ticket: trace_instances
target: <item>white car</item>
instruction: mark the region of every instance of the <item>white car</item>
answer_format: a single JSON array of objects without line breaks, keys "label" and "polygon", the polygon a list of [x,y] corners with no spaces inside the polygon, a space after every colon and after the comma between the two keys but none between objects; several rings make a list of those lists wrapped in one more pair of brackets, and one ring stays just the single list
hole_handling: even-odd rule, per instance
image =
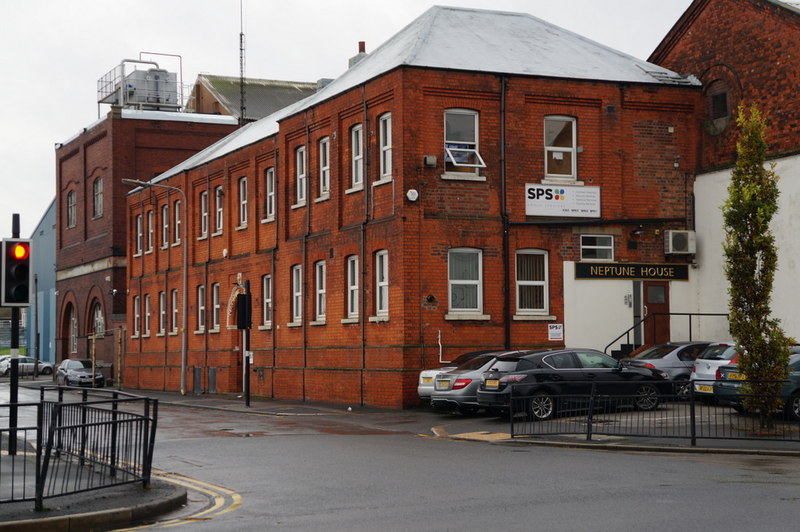
[{"label": "white car", "polygon": [[694,363],[690,379],[693,385],[695,394],[709,397],[713,396],[714,387],[713,389],[714,381],[718,378],[717,371],[722,366],[737,363],[742,350],[741,348],[732,342],[721,342],[711,343],[698,357]]},{"label": "white car", "polygon": [[420,372],[418,383],[418,393],[421,400],[429,401],[434,389],[434,381],[437,374],[452,370],[469,360],[483,354],[495,352],[497,350],[481,350],[477,351],[469,352],[460,355],[451,362],[447,362],[445,366],[434,369],[427,369]]}]

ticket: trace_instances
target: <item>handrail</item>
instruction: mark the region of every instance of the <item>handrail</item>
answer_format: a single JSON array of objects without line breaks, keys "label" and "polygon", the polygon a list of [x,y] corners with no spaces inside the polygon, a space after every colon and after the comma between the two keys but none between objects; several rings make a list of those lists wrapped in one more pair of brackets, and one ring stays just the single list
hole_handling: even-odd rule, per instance
[{"label": "handrail", "polygon": [[691,318],[696,316],[699,317],[705,316],[712,317],[727,317],[728,313],[698,313],[676,312],[655,312],[653,313],[649,313],[635,323],[631,327],[615,338],[604,348],[603,352],[607,353],[609,348],[624,337],[626,337],[627,343],[630,343],[630,334],[640,326],[644,324],[647,320],[652,318],[655,326],[655,317],[660,316],[687,316],[689,319],[688,324],[689,336],[689,340],[692,341],[692,323]]}]

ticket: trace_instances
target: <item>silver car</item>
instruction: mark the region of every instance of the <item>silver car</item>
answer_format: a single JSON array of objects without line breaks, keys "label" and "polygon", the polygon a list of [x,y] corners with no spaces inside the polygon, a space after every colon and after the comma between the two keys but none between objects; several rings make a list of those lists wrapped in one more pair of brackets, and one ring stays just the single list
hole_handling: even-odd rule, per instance
[{"label": "silver car", "polygon": [[631,358],[622,359],[622,362],[632,366],[649,367],[666,372],[671,380],[675,382],[675,393],[680,396],[686,396],[689,392],[689,382],[695,360],[696,360],[711,342],[705,341],[689,341],[687,342],[672,342],[656,345],[648,348]]},{"label": "silver car", "polygon": [[418,394],[421,400],[429,400],[434,390],[434,380],[437,374],[444,371],[448,371],[454,369],[465,362],[477,356],[488,353],[495,352],[495,350],[479,350],[461,354],[451,362],[445,363],[446,365],[442,367],[434,369],[427,369],[420,372],[418,383]]},{"label": "silver car", "polygon": [[498,351],[481,354],[470,359],[455,368],[448,371],[438,373],[434,379],[434,390],[431,396],[431,405],[435,408],[445,410],[457,410],[462,413],[468,414],[476,412],[480,408],[477,402],[477,392],[483,372],[487,371],[498,355],[508,353],[508,351]]},{"label": "silver car", "polygon": [[[33,357],[21,356],[8,356],[0,362],[0,375],[6,376],[10,374],[11,362],[12,358],[17,358],[19,361],[19,374],[24,375],[33,374],[36,361]],[[38,363],[38,373],[42,375],[49,375],[53,373],[53,365],[47,362],[40,361]]]}]

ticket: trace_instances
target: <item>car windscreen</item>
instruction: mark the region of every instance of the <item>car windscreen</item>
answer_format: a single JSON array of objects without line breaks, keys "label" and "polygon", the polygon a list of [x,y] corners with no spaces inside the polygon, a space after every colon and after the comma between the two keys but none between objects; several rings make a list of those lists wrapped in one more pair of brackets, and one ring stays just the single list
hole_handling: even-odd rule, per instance
[{"label": "car windscreen", "polygon": [[647,349],[638,354],[633,358],[640,360],[647,360],[660,359],[662,358],[677,348],[671,345],[658,345]]},{"label": "car windscreen", "polygon": [[736,346],[730,345],[713,345],[706,348],[706,350],[701,354],[699,358],[707,360],[729,360],[733,359],[737,352]]},{"label": "car windscreen", "polygon": [[71,360],[68,365],[68,369],[83,369],[81,368],[91,369],[92,365],[91,360]]}]

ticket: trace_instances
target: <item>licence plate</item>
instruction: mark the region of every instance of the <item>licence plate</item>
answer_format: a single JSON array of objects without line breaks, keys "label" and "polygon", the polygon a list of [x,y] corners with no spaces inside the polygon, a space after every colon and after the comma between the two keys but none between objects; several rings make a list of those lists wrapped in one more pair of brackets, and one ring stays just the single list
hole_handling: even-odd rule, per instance
[{"label": "licence plate", "polygon": [[499,379],[487,379],[485,382],[485,387],[488,388],[497,389],[499,386]]},{"label": "licence plate", "polygon": [[728,379],[733,380],[746,380],[746,379],[745,375],[741,373],[731,372],[727,374]]},{"label": "licence plate", "polygon": [[697,385],[697,391],[702,392],[713,393],[713,386],[707,385]]},{"label": "licence plate", "polygon": [[433,382],[433,378],[431,377],[422,377],[422,383],[425,384],[430,384]]},{"label": "licence plate", "polygon": [[436,390],[440,390],[444,389],[445,390],[449,389],[450,385],[450,381],[448,380],[438,380],[436,383]]}]

